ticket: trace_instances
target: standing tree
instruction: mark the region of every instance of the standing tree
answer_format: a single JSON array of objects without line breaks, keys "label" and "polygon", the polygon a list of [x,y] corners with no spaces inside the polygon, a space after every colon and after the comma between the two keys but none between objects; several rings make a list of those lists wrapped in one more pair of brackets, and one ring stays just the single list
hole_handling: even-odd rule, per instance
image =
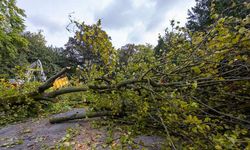
[{"label": "standing tree", "polygon": [[62,49],[60,50],[51,46],[50,47],[46,46],[46,43],[45,38],[42,34],[40,30],[38,33],[25,32],[24,35],[24,36],[29,42],[28,48],[29,52],[24,54],[25,55],[28,62],[31,63],[39,59],[40,60],[42,61],[45,73],[46,73],[46,75],[50,76],[61,70],[62,66],[66,67],[62,63],[67,61],[68,60],[63,60],[64,58],[62,54],[61,53]]},{"label": "standing tree", "polygon": [[143,71],[150,68],[155,62],[154,52],[152,47],[153,46],[148,44],[144,45],[126,44],[127,45],[120,47],[122,48],[118,50],[119,62],[119,68],[125,78],[131,78],[139,76],[134,74],[140,72],[143,74]]},{"label": "standing tree", "polygon": [[16,6],[16,0],[1,0],[0,3],[0,68],[3,68],[0,70],[0,74],[11,74],[11,69],[9,68],[13,68],[15,65],[16,59],[19,53],[24,50],[27,46],[28,42],[27,41],[21,34],[23,31],[25,27],[23,18],[25,17],[24,10],[21,9]]},{"label": "standing tree", "polygon": [[250,10],[243,6],[248,4],[247,0],[196,0],[196,5],[189,10],[188,11],[188,21],[186,25],[189,30],[194,31],[206,31],[206,30],[209,26],[210,25],[214,23],[216,18],[215,16],[217,15],[221,15],[221,17],[230,16],[237,17],[242,19],[246,17],[250,12]]},{"label": "standing tree", "polygon": [[122,65],[127,65],[130,57],[132,57],[136,52],[137,51],[136,48],[135,44],[127,44],[123,46],[119,49],[118,48],[119,63],[122,67]]},{"label": "standing tree", "polygon": [[71,60],[73,60],[74,64],[72,65],[79,65],[83,67],[88,70],[92,68],[94,64],[98,66],[98,68],[102,70],[102,69],[106,70],[110,67],[112,66],[115,52],[111,42],[111,39],[105,31],[101,29],[101,20],[100,20],[95,24],[91,25],[87,25],[83,22],[81,23],[74,21],[71,20],[72,23],[76,28],[74,37],[70,37],[68,43],[66,44],[66,48],[64,52],[67,57]]},{"label": "standing tree", "polygon": [[192,7],[191,10],[188,10],[188,21],[186,25],[191,31],[203,31],[206,29],[203,27],[206,27],[213,23],[213,21],[210,16],[211,10],[210,8],[212,0],[196,0],[196,6]]},{"label": "standing tree", "polygon": [[[167,57],[166,57],[169,52],[174,50],[179,49],[179,44],[186,44],[187,38],[187,34],[188,33],[182,32],[186,30],[182,27],[179,27],[180,22],[176,22],[173,20],[170,21],[171,28],[166,28],[165,31],[164,35],[159,35],[158,39],[158,43],[155,47],[154,50],[154,54],[157,59],[162,63],[166,62]],[[175,62],[176,64],[176,59],[170,61]],[[178,54],[178,56],[179,56],[183,54]],[[175,40],[178,39],[178,41]],[[177,55],[176,56],[177,58]]]}]

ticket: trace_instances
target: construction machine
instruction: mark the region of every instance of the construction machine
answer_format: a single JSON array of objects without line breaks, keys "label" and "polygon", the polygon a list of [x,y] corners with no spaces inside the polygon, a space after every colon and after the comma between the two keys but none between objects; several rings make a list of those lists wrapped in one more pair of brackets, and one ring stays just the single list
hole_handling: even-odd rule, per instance
[{"label": "construction machine", "polygon": [[[40,60],[38,58],[38,60],[32,63],[28,68],[25,74],[26,80],[25,82],[36,81],[38,81],[45,82],[47,78],[44,72],[42,64]],[[36,76],[35,74],[36,72]]]},{"label": "construction machine", "polygon": [[38,81],[45,82],[47,78],[44,72],[42,64],[40,60],[38,58],[38,60],[34,62],[28,67],[26,72],[25,75],[25,79],[9,79],[9,83],[10,83],[15,86],[24,84],[25,82]]},{"label": "construction machine", "polygon": [[[34,62],[28,67],[26,72],[25,74],[25,78],[24,80],[20,79],[9,79],[9,83],[15,86],[15,87],[24,84],[25,82],[29,82],[36,81],[45,82],[47,78],[44,72],[42,64],[40,60],[38,58],[38,60]],[[66,75],[62,75],[55,80],[53,84],[53,89],[55,89],[55,90],[65,86],[69,84],[69,81]]]}]

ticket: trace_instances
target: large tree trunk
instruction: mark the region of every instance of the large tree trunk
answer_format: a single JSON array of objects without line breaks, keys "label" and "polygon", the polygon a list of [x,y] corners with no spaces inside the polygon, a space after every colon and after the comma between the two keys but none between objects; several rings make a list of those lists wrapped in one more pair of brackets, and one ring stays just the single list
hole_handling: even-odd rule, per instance
[{"label": "large tree trunk", "polygon": [[59,123],[72,120],[79,119],[91,118],[98,117],[107,116],[111,116],[112,114],[112,112],[108,111],[92,112],[87,112],[83,111],[85,112],[77,112],[71,115],[67,116],[58,116],[50,118],[49,122],[53,124],[55,123]]}]

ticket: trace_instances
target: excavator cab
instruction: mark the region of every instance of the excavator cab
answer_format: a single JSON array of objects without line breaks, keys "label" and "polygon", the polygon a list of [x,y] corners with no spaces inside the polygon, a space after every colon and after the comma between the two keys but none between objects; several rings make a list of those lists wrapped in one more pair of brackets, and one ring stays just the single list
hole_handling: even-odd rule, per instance
[{"label": "excavator cab", "polygon": [[26,80],[25,82],[36,81],[38,81],[45,82],[47,78],[44,72],[42,64],[40,60],[38,58],[38,60],[32,63],[27,69],[27,70],[25,74]]},{"label": "excavator cab", "polygon": [[45,82],[47,78],[44,72],[42,64],[40,60],[38,58],[38,60],[34,62],[28,67],[26,72],[25,75],[25,79],[9,79],[9,83],[15,86],[15,87],[23,84],[26,82],[36,81]]}]

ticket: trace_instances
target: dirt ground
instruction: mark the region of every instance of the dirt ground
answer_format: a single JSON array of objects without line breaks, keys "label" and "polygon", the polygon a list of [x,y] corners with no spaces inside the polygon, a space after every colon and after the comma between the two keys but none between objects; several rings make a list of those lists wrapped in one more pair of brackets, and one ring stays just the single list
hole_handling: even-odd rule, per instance
[{"label": "dirt ground", "polygon": [[[111,149],[112,146],[108,146],[106,143],[108,135],[108,131],[104,129],[100,128],[93,128],[91,124],[91,120],[79,120],[67,122],[56,124],[49,124],[49,118],[44,118],[42,119],[30,119],[25,122],[11,125],[5,127],[0,130],[0,150],[7,150],[11,149],[18,150],[29,150],[52,149],[61,149],[62,146],[68,146],[72,148],[72,149],[81,150],[95,149],[99,150],[104,149]],[[159,137],[155,136],[149,136],[141,135],[134,138],[133,143],[139,144],[137,148],[129,147],[123,149],[149,149],[153,150],[162,149],[163,139]],[[72,111],[55,115],[53,116],[71,115],[77,112],[81,112],[86,111],[83,109],[74,109]],[[119,143],[119,138],[118,138],[114,137],[114,141],[110,144],[114,146],[117,143]],[[119,137],[119,133],[115,136]]]}]

